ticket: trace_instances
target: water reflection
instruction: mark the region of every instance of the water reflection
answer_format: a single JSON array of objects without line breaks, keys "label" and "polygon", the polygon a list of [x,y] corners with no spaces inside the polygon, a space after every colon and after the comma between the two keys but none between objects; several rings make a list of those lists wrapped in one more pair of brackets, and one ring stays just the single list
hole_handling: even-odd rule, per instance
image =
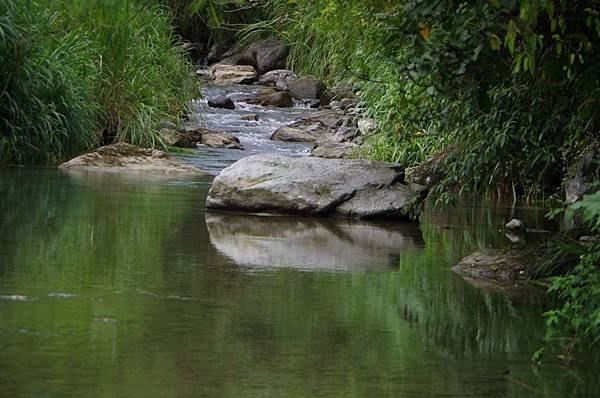
[{"label": "water reflection", "polygon": [[[543,331],[541,317],[545,298],[532,294],[517,298],[477,290],[452,273],[450,267],[472,250],[506,242],[499,229],[506,209],[489,206],[460,207],[444,213],[426,212],[419,227],[413,225],[366,223],[344,220],[257,217],[228,214],[205,214],[203,205],[208,185],[181,181],[146,181],[89,175],[74,178],[53,170],[27,169],[0,170],[0,396],[177,397],[338,396],[342,397],[387,396],[502,396],[598,396],[598,369],[591,366],[566,369],[553,365],[531,368],[530,355],[539,347]],[[390,272],[328,272],[323,267],[338,270],[386,270]],[[323,272],[299,272],[290,265],[304,269],[319,269]],[[259,268],[262,272],[250,272],[238,264]]]},{"label": "water reflection", "polygon": [[388,271],[397,269],[401,251],[425,246],[418,224],[402,223],[371,223],[354,220],[273,216],[261,216],[210,212],[206,214],[206,223],[211,242],[216,249],[239,265],[266,268],[288,267],[305,270],[366,271]]}]

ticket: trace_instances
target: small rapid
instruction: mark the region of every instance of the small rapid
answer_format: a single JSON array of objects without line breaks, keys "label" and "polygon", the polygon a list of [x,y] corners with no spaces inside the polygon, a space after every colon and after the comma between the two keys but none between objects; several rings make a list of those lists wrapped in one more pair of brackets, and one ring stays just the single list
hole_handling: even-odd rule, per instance
[{"label": "small rapid", "polygon": [[[309,156],[312,145],[307,143],[293,143],[270,140],[272,133],[279,128],[292,123],[308,115],[317,111],[297,103],[292,108],[274,108],[248,104],[244,100],[255,96],[267,86],[257,85],[220,85],[212,83],[206,83],[201,92],[203,98],[192,102],[188,121],[185,127],[200,126],[218,132],[229,132],[239,138],[244,150],[237,150],[214,148],[198,148],[198,156],[190,157],[189,161],[211,174],[216,175],[224,168],[244,157],[259,153],[279,153],[291,156]],[[235,110],[208,107],[207,98],[213,98],[218,96],[227,96],[235,103]],[[256,115],[258,120],[244,120],[244,116]]]}]

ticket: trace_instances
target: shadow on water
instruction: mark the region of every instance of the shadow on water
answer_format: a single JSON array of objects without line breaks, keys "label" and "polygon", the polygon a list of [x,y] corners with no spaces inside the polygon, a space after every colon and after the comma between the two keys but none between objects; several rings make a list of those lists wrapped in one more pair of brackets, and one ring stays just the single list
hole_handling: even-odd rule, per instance
[{"label": "shadow on water", "polygon": [[[499,230],[508,212],[503,206],[465,205],[446,212],[426,211],[420,226],[412,225],[205,213],[204,205],[209,179],[152,181],[91,175],[69,176],[52,169],[0,169],[0,396],[20,397],[109,396],[177,397],[194,396],[251,397],[262,396],[404,396],[551,397],[599,395],[598,368],[590,364],[565,368],[554,363],[533,369],[529,356],[540,346],[543,328],[540,316],[548,300],[534,290],[511,296],[477,290],[452,273],[450,267],[471,250],[507,242]],[[542,211],[523,210],[522,216],[533,226]]]}]

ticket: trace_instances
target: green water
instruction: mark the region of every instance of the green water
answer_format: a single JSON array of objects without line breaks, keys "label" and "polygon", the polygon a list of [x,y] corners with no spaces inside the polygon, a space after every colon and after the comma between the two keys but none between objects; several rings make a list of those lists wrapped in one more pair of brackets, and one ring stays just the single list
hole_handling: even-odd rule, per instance
[{"label": "green water", "polygon": [[[600,390],[599,369],[588,363],[567,368],[552,360],[540,368],[531,367],[530,356],[540,345],[543,331],[540,315],[549,299],[535,291],[509,295],[483,292],[451,273],[450,267],[474,249],[508,242],[499,230],[511,211],[507,207],[463,206],[444,212],[426,211],[420,225],[377,223],[206,213],[203,204],[210,180],[147,180],[106,175],[66,175],[55,169],[0,169],[0,396],[5,397],[415,397],[432,396],[533,397],[597,396]],[[516,213],[531,225],[542,226],[543,210],[518,208]]]}]

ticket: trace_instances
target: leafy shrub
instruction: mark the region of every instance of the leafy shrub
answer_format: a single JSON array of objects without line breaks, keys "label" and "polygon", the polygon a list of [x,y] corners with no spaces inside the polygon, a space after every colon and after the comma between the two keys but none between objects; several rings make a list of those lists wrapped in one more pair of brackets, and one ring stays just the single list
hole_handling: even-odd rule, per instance
[{"label": "leafy shrub", "polygon": [[[567,274],[553,279],[549,292],[559,300],[560,306],[544,314],[547,328],[546,337],[546,346],[535,355],[534,359],[538,360],[543,351],[549,349],[557,349],[561,351],[561,357],[569,361],[577,353],[591,354],[596,359],[600,359],[600,241],[592,244],[583,245],[584,251],[580,256],[579,263]],[[589,223],[596,238],[600,238],[600,190],[594,194],[584,196],[583,200],[572,206],[575,210],[581,211],[585,220]]]}]

